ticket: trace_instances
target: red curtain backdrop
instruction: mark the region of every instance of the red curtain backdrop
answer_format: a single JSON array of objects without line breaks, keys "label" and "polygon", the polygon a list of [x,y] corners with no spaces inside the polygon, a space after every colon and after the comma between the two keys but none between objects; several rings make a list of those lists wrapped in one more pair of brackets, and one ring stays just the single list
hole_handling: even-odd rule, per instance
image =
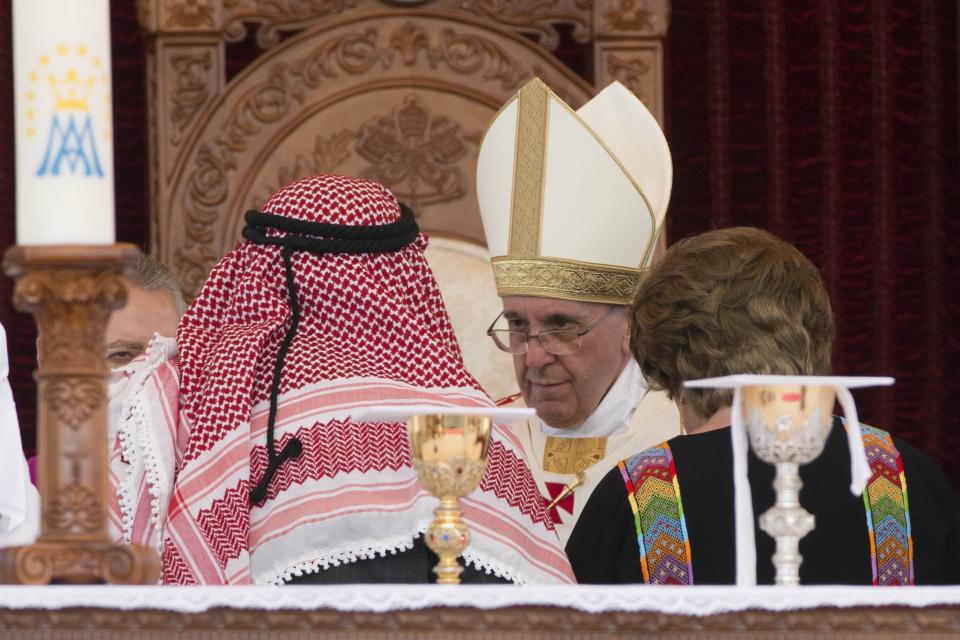
[{"label": "red curtain backdrop", "polygon": [[714,228],[745,224],[765,228],[796,245],[820,267],[832,299],[837,323],[834,373],[854,375],[892,375],[898,380],[894,388],[856,393],[863,420],[895,432],[930,454],[960,487],[960,413],[951,402],[960,396],[960,243],[958,137],[957,1],[953,0],[793,0],[786,2],[759,0],[674,1],[666,65],[669,137],[674,154],[675,178],[668,228],[672,240]]},{"label": "red curtain backdrop", "polygon": [[[789,0],[674,0],[666,51],[667,130],[674,156],[675,180],[669,219],[671,240],[722,226],[751,225],[765,228],[795,244],[821,268],[834,302],[838,331],[833,370],[839,374],[887,374],[897,377],[895,388],[856,394],[864,420],[895,432],[929,453],[960,487],[960,416],[950,401],[960,396],[960,249],[960,183],[956,0]],[[136,22],[135,0],[112,0],[118,240],[146,246],[149,236],[144,44]],[[11,375],[28,451],[34,447],[34,322],[11,307],[12,281],[0,275],[0,320],[7,329],[11,360]],[[0,110],[0,140],[13,141],[11,0],[0,0],[0,93],[7,108]],[[14,242],[14,155],[10,142],[0,150],[0,248]],[[578,51],[562,55],[579,68],[589,68]]]}]

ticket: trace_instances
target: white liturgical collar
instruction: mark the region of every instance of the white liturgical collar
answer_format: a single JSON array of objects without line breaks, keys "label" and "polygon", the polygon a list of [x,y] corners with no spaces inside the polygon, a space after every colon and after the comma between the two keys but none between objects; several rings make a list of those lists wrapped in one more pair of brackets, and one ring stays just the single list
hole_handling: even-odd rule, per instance
[{"label": "white liturgical collar", "polygon": [[609,437],[625,432],[629,429],[632,416],[647,392],[648,388],[638,364],[631,357],[623,370],[595,410],[579,426],[563,429],[553,427],[541,421],[543,432],[548,436],[583,438],[592,437]]}]

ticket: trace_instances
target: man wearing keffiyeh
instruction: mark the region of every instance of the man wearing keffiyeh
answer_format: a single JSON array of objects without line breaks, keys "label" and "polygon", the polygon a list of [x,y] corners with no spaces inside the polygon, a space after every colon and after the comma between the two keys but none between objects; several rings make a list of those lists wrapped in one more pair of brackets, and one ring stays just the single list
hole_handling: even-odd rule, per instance
[{"label": "man wearing keffiyeh", "polygon": [[[465,368],[437,286],[422,253],[428,241],[419,233],[412,213],[376,182],[336,176],[315,176],[284,187],[258,212],[248,212],[244,242],[217,264],[177,331],[180,354],[179,408],[176,451],[178,467],[164,533],[164,582],[220,584],[307,582],[428,582],[433,561],[421,540],[436,503],[415,478],[405,426],[400,423],[359,423],[350,417],[361,406],[402,403],[486,407],[493,405]],[[479,488],[461,502],[473,541],[464,555],[469,577],[535,583],[572,581],[572,573],[544,509],[519,444],[507,431],[494,431],[487,470]]]}]

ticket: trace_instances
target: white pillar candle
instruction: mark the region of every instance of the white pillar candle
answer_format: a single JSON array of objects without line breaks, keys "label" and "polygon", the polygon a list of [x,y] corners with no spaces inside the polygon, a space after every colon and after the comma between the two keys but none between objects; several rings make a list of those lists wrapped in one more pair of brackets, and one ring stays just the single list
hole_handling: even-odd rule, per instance
[{"label": "white pillar candle", "polygon": [[115,237],[109,0],[13,0],[16,146],[16,238],[19,245],[82,244],[113,244]]}]

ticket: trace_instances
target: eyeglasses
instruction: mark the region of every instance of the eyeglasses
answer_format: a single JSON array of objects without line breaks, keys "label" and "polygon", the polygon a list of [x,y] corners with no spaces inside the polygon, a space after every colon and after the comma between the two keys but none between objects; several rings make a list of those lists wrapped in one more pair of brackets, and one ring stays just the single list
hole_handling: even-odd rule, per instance
[{"label": "eyeglasses", "polygon": [[504,313],[500,313],[487,330],[487,335],[491,337],[499,349],[514,355],[520,355],[527,352],[529,340],[534,338],[538,339],[542,347],[547,353],[558,356],[567,355],[577,352],[581,345],[581,337],[595,329],[614,311],[622,307],[612,306],[597,320],[582,330],[568,329],[557,329],[542,331],[537,334],[529,334],[524,332],[507,329],[493,329],[494,326]]}]

